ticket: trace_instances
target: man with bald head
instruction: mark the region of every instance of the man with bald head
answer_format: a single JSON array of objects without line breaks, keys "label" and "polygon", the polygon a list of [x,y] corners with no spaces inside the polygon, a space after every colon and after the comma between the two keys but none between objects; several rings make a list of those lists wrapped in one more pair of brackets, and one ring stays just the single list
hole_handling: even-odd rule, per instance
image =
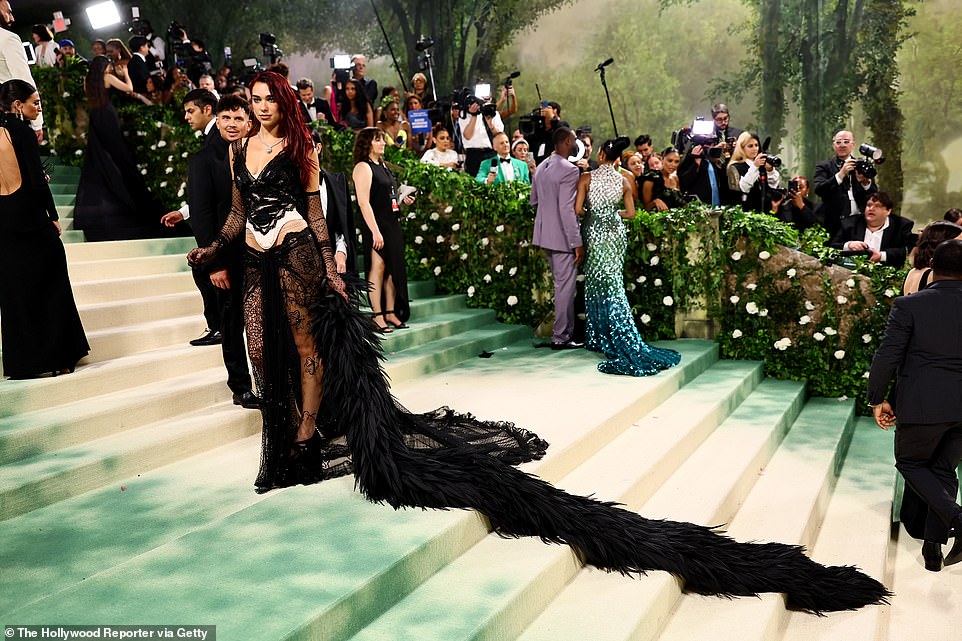
[{"label": "man with bald head", "polygon": [[869,196],[879,190],[874,180],[859,173],[856,169],[856,160],[852,154],[858,146],[852,131],[840,130],[833,136],[833,146],[835,156],[816,165],[814,176],[814,190],[823,202],[822,211],[825,226],[830,235],[834,235],[840,228],[842,220],[850,216],[862,215]]}]

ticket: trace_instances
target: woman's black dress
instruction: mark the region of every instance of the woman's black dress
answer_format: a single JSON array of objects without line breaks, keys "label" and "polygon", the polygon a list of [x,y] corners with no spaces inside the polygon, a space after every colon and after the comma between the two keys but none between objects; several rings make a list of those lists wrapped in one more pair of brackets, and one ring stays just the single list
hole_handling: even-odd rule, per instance
[{"label": "woman's black dress", "polygon": [[90,109],[86,149],[77,194],[74,212],[74,226],[84,231],[86,239],[90,241],[115,240],[154,237],[166,234],[160,224],[160,217],[165,213],[150,192],[122,135],[121,124],[116,110],[108,98],[106,105]]},{"label": "woman's black dress", "polygon": [[637,179],[639,191],[639,194],[643,194],[644,182],[652,182],[652,201],[656,199],[660,199],[666,204],[669,209],[674,209],[683,207],[687,204],[688,200],[680,190],[674,188],[666,187],[664,180],[664,175],[659,171],[646,171]]},{"label": "woman's black dress", "polygon": [[[289,233],[281,244],[263,252],[249,251],[245,300],[250,355],[265,407],[261,468],[256,485],[261,490],[321,480],[353,472],[359,489],[370,501],[387,503],[396,508],[474,509],[484,514],[496,532],[507,537],[538,536],[546,542],[568,544],[577,550],[585,562],[605,570],[631,574],[663,569],[680,577],[688,591],[719,595],[754,595],[760,592],[787,592],[789,606],[815,611],[849,609],[886,601],[886,587],[852,567],[825,567],[807,558],[799,545],[739,543],[708,528],[688,523],[651,520],[607,502],[567,493],[512,466],[542,457],[548,444],[531,433],[504,422],[482,421],[444,407],[422,415],[409,412],[392,396],[383,364],[384,354],[373,321],[358,308],[366,288],[360,283],[347,283],[349,303],[336,292],[342,284],[334,272],[333,254],[318,194],[304,194],[297,177],[297,167],[285,152],[272,159],[256,179],[248,174],[239,144],[235,148],[235,193],[231,214],[213,246],[191,253],[196,263],[208,260],[244,230],[245,215],[255,224],[302,201],[310,231]],[[323,375],[323,403],[318,428],[323,438],[319,454],[289,456],[299,421],[297,354],[291,354],[291,332],[301,332],[308,322]]]},{"label": "woman's black dress", "polygon": [[15,151],[22,181],[21,187],[10,195],[0,196],[0,233],[5,241],[0,256],[0,319],[4,375],[14,378],[28,378],[72,368],[90,351],[70,286],[64,247],[52,222],[58,218],[52,194],[42,168],[36,136],[27,124],[10,114],[2,114],[0,125],[8,131]]},{"label": "woman's black dress", "polygon": [[[362,225],[362,235],[365,257],[366,270],[370,274],[371,267],[372,251],[377,251],[385,265],[384,281],[391,277],[395,290],[394,312],[403,323],[410,318],[410,310],[406,277],[405,246],[400,221],[400,211],[393,211],[397,193],[396,181],[392,172],[382,163],[376,163],[366,160],[372,172],[370,200],[376,222],[384,241],[383,247],[379,250],[373,250],[373,235],[366,223]],[[384,290],[382,286],[382,297],[380,309],[389,311],[384,299]]]}]

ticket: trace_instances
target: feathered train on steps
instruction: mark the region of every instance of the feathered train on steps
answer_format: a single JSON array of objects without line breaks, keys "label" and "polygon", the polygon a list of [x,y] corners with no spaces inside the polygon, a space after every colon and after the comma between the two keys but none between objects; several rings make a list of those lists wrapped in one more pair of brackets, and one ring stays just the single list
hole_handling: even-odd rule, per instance
[{"label": "feathered train on steps", "polygon": [[[707,527],[689,523],[647,519],[616,504],[570,494],[511,466],[543,456],[546,444],[531,433],[513,427],[510,423],[486,422],[445,409],[429,414],[412,414],[398,404],[390,393],[380,342],[365,314],[337,297],[328,297],[313,314],[313,328],[325,367],[323,402],[346,436],[358,487],[369,500],[398,507],[475,509],[486,516],[497,533],[506,537],[538,536],[545,542],[571,545],[589,565],[625,574],[643,574],[652,570],[664,570],[682,579],[685,591],[730,597],[772,592],[786,593],[788,607],[819,613],[886,603],[890,593],[881,583],[850,566],[824,566],[805,556],[802,546],[777,543],[740,543]],[[361,293],[356,283],[351,290],[355,304]]]}]

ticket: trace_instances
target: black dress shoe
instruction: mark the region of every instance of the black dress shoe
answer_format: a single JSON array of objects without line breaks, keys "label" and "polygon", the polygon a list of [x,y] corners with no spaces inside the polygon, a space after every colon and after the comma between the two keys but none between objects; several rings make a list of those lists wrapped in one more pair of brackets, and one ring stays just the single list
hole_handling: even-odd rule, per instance
[{"label": "black dress shoe", "polygon": [[233,395],[233,403],[248,409],[260,409],[262,406],[262,400],[251,391],[247,391],[241,394],[235,393]]},{"label": "black dress shoe", "polygon": [[944,562],[945,566],[953,565],[962,561],[962,513],[953,522],[952,526],[954,531],[955,541],[951,549],[945,557]]},{"label": "black dress shoe", "polygon": [[925,569],[934,572],[939,572],[942,568],[943,564],[942,545],[939,543],[931,541],[924,541],[921,552],[924,562]]},{"label": "black dress shoe", "polygon": [[584,348],[585,344],[582,342],[578,342],[571,340],[561,343],[552,342],[551,347],[552,350],[562,350],[579,349]]},{"label": "black dress shoe", "polygon": [[222,333],[218,330],[208,330],[208,332],[203,336],[193,340],[189,341],[189,344],[193,346],[206,346],[220,344],[222,343]]}]

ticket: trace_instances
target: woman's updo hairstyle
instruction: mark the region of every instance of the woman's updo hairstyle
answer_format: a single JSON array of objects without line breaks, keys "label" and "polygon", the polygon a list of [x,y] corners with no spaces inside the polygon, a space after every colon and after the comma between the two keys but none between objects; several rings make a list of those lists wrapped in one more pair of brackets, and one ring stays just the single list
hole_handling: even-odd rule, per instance
[{"label": "woman's updo hairstyle", "polygon": [[606,160],[610,162],[619,158],[621,154],[631,143],[630,139],[626,136],[620,136],[616,138],[607,140],[601,146],[600,151],[604,153]]},{"label": "woman's updo hairstyle", "polygon": [[12,109],[13,103],[18,101],[24,102],[37,92],[36,88],[27,82],[19,79],[12,79],[5,82],[0,85],[0,111],[4,112],[8,112]]}]

